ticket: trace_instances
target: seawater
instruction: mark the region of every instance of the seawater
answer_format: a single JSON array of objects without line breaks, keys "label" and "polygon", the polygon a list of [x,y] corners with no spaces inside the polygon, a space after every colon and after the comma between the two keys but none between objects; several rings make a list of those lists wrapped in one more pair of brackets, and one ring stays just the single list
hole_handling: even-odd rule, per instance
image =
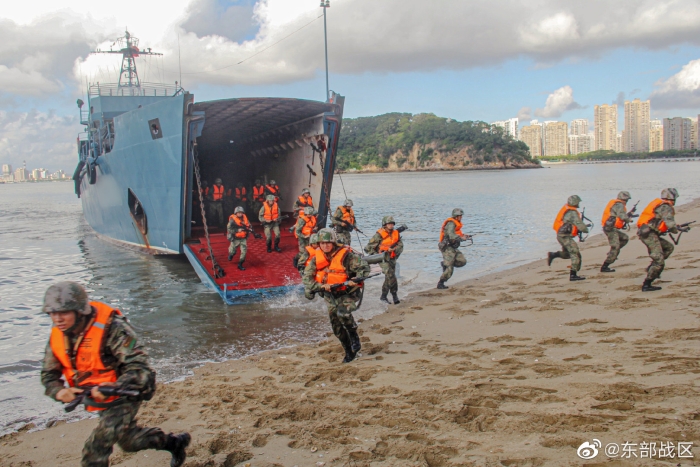
[{"label": "seawater", "polygon": [[[292,295],[252,305],[228,306],[201,284],[185,257],[151,257],[100,241],[85,222],[71,182],[0,184],[0,405],[0,435],[30,422],[40,427],[52,420],[67,418],[60,405],[44,396],[38,373],[50,329],[50,319],[39,310],[45,289],[59,280],[74,280],[85,284],[93,299],[106,301],[124,311],[146,345],[161,382],[187,377],[202,362],[239,358],[269,349],[323,339],[330,330],[323,302]],[[469,264],[455,272],[450,284],[543,257],[547,251],[558,248],[551,226],[555,215],[570,194],[578,194],[596,226],[592,234],[600,232],[600,218],[605,204],[621,190],[629,190],[640,210],[664,188],[675,187],[681,192],[680,204],[700,196],[700,162],[655,162],[587,165],[563,164],[541,169],[525,170],[368,174],[335,176],[332,194],[333,209],[347,196],[354,201],[358,224],[369,237],[380,227],[382,216],[389,215],[410,228],[403,234],[405,249],[400,259],[400,295],[435,286],[441,270],[437,239],[440,225],[455,206],[465,209],[464,230],[475,235],[473,246],[463,248]],[[387,309],[378,300],[381,278],[370,280],[359,317],[369,318]],[[368,237],[353,234],[353,247],[366,244]],[[600,263],[603,258],[584,257],[584,263]],[[73,418],[85,416],[81,410]]]}]

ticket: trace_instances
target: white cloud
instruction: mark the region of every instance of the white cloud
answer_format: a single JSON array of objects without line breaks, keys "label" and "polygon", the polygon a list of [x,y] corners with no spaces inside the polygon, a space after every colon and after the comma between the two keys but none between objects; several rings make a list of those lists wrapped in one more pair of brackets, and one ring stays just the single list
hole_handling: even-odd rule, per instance
[{"label": "white cloud", "polygon": [[655,110],[678,109],[697,109],[700,105],[700,59],[688,62],[678,73],[665,80],[662,80],[656,83],[657,88],[652,93],[650,97],[652,106]]},{"label": "white cloud", "polygon": [[534,111],[536,116],[546,118],[558,118],[566,111],[581,108],[581,107],[578,103],[574,101],[573,93],[573,89],[568,85],[560,88],[551,93],[547,98],[544,108],[539,108]]},{"label": "white cloud", "polygon": [[518,118],[520,123],[521,122],[530,121],[532,118],[532,111],[531,107],[522,107],[519,111],[517,115],[517,119]]}]

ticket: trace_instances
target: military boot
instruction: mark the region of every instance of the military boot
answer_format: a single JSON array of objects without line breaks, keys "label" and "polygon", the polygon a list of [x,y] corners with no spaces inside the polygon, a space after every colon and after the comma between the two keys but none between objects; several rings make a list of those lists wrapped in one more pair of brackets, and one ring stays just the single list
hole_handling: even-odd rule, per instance
[{"label": "military boot", "polygon": [[230,261],[232,261],[233,257],[233,255],[229,254],[228,259]]},{"label": "military boot", "polygon": [[399,304],[400,302],[400,301],[396,292],[391,292],[394,304]]},{"label": "military boot", "polygon": [[164,449],[168,451],[172,454],[170,465],[172,467],[179,467],[183,465],[186,459],[186,449],[191,441],[191,437],[189,433],[184,433],[176,435],[170,433],[167,437],[166,443]]},{"label": "military boot", "polygon": [[356,353],[352,351],[351,345],[349,343],[345,343],[341,342],[341,344],[343,347],[345,351],[345,356],[343,360],[343,363],[348,363],[352,361],[356,358]]},{"label": "military boot", "polygon": [[585,280],[585,277],[579,276],[578,277],[577,272],[572,269],[570,272],[570,281],[576,281]]},{"label": "military boot", "polygon": [[361,349],[361,341],[356,329],[348,329],[346,328],[348,335],[350,338],[351,345],[351,349],[354,354],[357,354]]},{"label": "military boot", "polygon": [[279,246],[280,240],[281,239],[277,238],[275,240],[274,250],[279,253],[283,252],[282,251]]},{"label": "military boot", "polygon": [[388,297],[387,298],[387,293],[383,292],[382,293],[380,297],[380,301],[389,304]]},{"label": "military boot", "polygon": [[238,264],[238,269],[242,271],[247,270],[245,269],[247,268],[243,267],[244,261],[240,261]]},{"label": "military boot", "polygon": [[437,289],[447,289],[449,288],[445,285],[444,281],[440,280],[437,285]]},{"label": "military boot", "polygon": [[266,244],[267,248],[267,252],[270,253],[271,253],[272,249],[272,243],[271,239],[269,240],[267,240]]},{"label": "military boot", "polygon": [[645,292],[653,291],[657,291],[662,289],[662,287],[657,286],[653,286],[652,283],[654,281],[647,279],[646,278],[642,286],[642,291]]},{"label": "military boot", "polygon": [[551,266],[551,264],[555,258],[560,258],[561,256],[561,252],[557,251],[558,252],[548,252],[548,256],[547,260],[548,266]]},{"label": "military boot", "polygon": [[608,273],[615,272],[615,269],[611,269],[609,266],[611,265],[609,263],[605,262],[602,266],[600,270],[601,272]]}]

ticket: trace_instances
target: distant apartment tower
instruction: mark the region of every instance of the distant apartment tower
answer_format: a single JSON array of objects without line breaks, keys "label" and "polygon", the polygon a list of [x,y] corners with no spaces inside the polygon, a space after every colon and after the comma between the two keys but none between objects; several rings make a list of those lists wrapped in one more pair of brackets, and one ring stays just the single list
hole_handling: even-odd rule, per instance
[{"label": "distant apartment tower", "polygon": [[493,122],[492,125],[500,127],[504,129],[504,134],[510,136],[517,141],[519,135],[518,130],[518,118],[512,118],[507,120]]},{"label": "distant apartment tower", "polygon": [[690,145],[690,149],[698,149],[698,124],[697,120],[694,120],[690,119],[691,121]]},{"label": "distant apartment tower", "polygon": [[656,119],[650,121],[649,139],[649,152],[663,151],[663,124],[661,120]]},{"label": "distant apartment tower", "polygon": [[12,174],[12,166],[9,164],[3,164],[2,167],[2,176],[8,176]]},{"label": "distant apartment tower", "polygon": [[26,168],[22,167],[17,169],[16,168],[14,179],[16,181],[24,181],[28,180],[29,176],[29,174]]},{"label": "distant apartment tower", "polygon": [[527,126],[522,127],[520,131],[520,141],[524,142],[529,147],[531,156],[534,157],[542,157],[542,125],[538,124],[532,124]]},{"label": "distant apartment tower", "polygon": [[569,153],[573,155],[586,153],[594,150],[594,142],[595,140],[592,134],[573,135],[573,134],[569,136]]},{"label": "distant apartment tower", "polygon": [[693,122],[691,118],[674,117],[676,118],[663,118],[663,150],[688,150],[693,148],[691,143]]},{"label": "distant apartment tower", "polygon": [[570,128],[570,135],[575,135],[577,136],[582,135],[589,136],[589,121],[586,119],[576,119],[571,121]]},{"label": "distant apartment tower", "polygon": [[544,156],[555,156],[568,155],[569,153],[568,138],[568,124],[565,122],[548,122],[545,127],[545,141]]},{"label": "distant apartment tower", "polygon": [[618,117],[617,114],[617,104],[594,105],[594,124],[595,150],[607,150],[618,151],[617,135],[618,137],[617,126]]},{"label": "distant apartment tower", "polygon": [[650,100],[642,101],[638,98],[631,101],[624,101],[624,125],[622,147],[622,151],[627,152],[649,152],[650,107]]}]

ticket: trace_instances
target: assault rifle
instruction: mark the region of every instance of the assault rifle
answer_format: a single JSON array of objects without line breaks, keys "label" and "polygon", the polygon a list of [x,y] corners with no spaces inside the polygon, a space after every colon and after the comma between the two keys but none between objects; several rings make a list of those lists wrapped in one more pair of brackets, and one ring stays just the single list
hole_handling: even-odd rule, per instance
[{"label": "assault rifle", "polygon": [[[261,239],[263,238],[261,234],[256,233],[252,228],[252,227],[243,226],[239,226],[234,223],[234,227],[235,229],[244,231],[249,233],[253,235],[253,237],[257,239]],[[231,242],[234,237],[232,236],[236,234],[229,233],[226,238]]]},{"label": "assault rifle", "polygon": [[676,227],[679,231],[679,233],[677,237],[675,237],[671,234],[669,232],[669,236],[675,245],[679,245],[678,244],[682,235],[682,233],[686,232],[690,230],[690,225],[697,222],[698,221],[693,221],[682,224],[678,224]]},{"label": "assault rifle", "polygon": [[[585,221],[589,221],[585,225],[590,229],[594,228],[594,223],[590,219],[585,216],[585,208],[583,208],[581,214],[581,220],[585,222]],[[584,232],[579,232],[578,234],[579,242],[583,242],[588,238],[589,234],[586,234],[584,238]],[[636,204],[635,207],[636,209]]]},{"label": "assault rifle", "polygon": [[[446,238],[444,240],[438,243],[438,247],[441,252],[445,251],[448,246],[455,248],[455,249],[460,247],[463,240],[460,238],[454,240],[450,240]],[[465,235],[467,240],[470,241],[470,244],[466,246],[471,246],[474,244],[473,237],[477,234],[473,234],[469,235]]]},{"label": "assault rifle", "polygon": [[[83,392],[75,395],[75,399],[64,406],[65,412],[72,412],[78,405],[83,404],[90,405],[88,399],[92,401],[90,396],[92,388],[97,386],[79,386],[78,389],[82,389]],[[108,397],[116,396],[137,397],[140,395],[139,391],[126,389],[114,386],[98,386],[99,392]]]},{"label": "assault rifle", "polygon": [[352,224],[344,220],[340,219],[335,219],[336,222],[341,222],[347,229],[348,227],[350,231],[355,230],[360,233],[360,234],[365,235],[357,226],[356,224]]},{"label": "assault rifle", "polygon": [[628,216],[632,218],[639,217],[639,215],[635,214],[639,201],[637,201],[634,205],[632,209],[628,212]]},{"label": "assault rifle", "polygon": [[285,219],[289,218],[289,215],[282,215],[284,216],[280,216],[276,221],[269,222],[263,221],[262,224],[263,225],[269,224],[273,222],[280,222]]},{"label": "assault rifle", "polygon": [[378,276],[382,273],[376,273],[367,276],[356,278],[349,279],[349,280],[342,283],[336,284],[331,285],[331,291],[337,290],[338,288],[345,287],[354,287],[348,284],[352,282],[358,285],[363,284],[367,279]]}]

